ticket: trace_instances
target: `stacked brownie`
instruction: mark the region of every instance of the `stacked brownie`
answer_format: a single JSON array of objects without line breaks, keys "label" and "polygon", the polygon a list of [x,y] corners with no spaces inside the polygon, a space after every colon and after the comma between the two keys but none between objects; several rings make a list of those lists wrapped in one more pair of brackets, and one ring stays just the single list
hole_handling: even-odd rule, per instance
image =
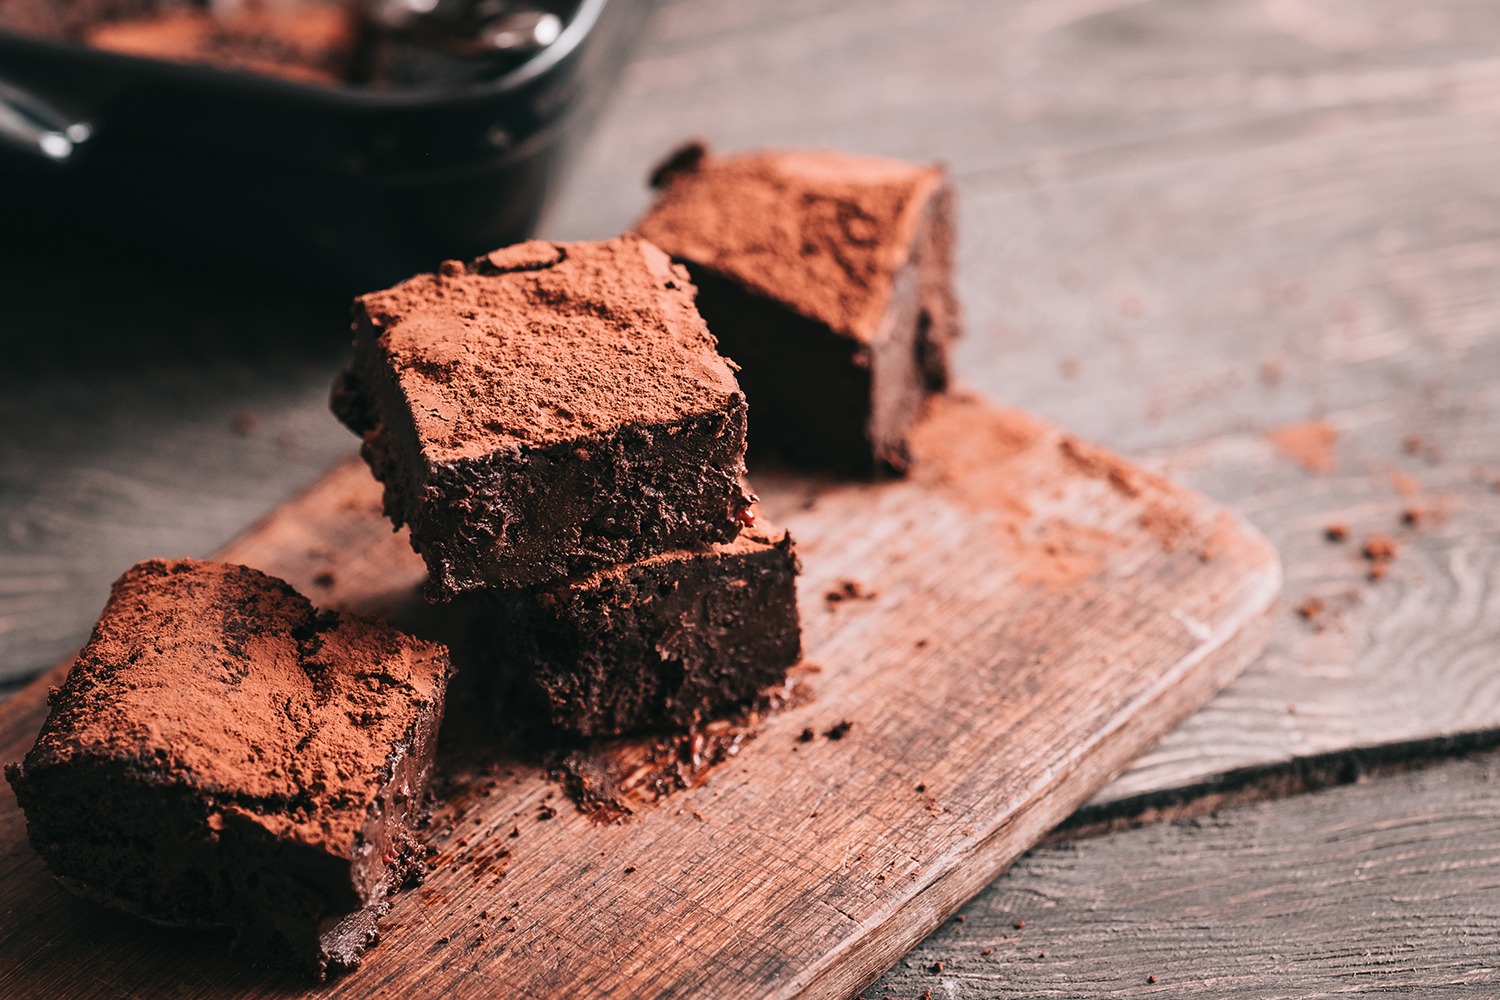
[{"label": "stacked brownie", "polygon": [[372,942],[391,893],[423,872],[412,826],[422,811],[450,669],[446,649],[405,635],[383,623],[319,611],[285,583],[243,566],[181,560],[139,563],[117,581],[94,632],[62,686],[51,694],[51,711],[32,750],[6,774],[27,817],[29,838],[63,886],[110,907],[163,925],[229,928],[237,951],[256,961],[301,967],[317,978],[354,966]]},{"label": "stacked brownie", "polygon": [[797,562],[788,535],[756,521],[743,477],[747,410],[744,395],[694,305],[695,290],[684,270],[642,237],[629,235],[598,243],[523,243],[466,263],[456,261],[355,302],[355,361],[334,386],[333,410],[363,438],[363,455],[384,487],[385,511],[409,536],[429,569],[429,594],[439,600],[461,597],[480,608],[476,651],[510,696],[562,730],[589,736],[684,724],[749,698],[782,676],[801,651],[794,585]]}]

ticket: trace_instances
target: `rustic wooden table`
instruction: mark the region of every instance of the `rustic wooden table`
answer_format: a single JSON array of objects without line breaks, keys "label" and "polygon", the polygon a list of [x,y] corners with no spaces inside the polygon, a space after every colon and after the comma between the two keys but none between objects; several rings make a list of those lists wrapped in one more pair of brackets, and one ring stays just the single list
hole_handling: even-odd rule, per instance
[{"label": "rustic wooden table", "polygon": [[[1500,991],[1500,605],[1500,6],[1481,0],[838,0],[666,1],[545,230],[562,239],[610,235],[643,209],[648,165],[684,135],[702,134],[722,148],[815,144],[947,162],[961,194],[960,290],[969,316],[958,367],[977,388],[1120,450],[1242,511],[1277,544],[1286,566],[1287,598],[1270,650],[1256,665],[863,994],[867,996],[1320,996],[1372,990],[1416,996],[1486,996]],[[343,303],[225,292],[172,276],[136,275],[82,258],[9,264],[0,275],[6,310],[0,336],[0,677],[15,685],[79,644],[115,574],[143,556],[209,552],[348,453],[351,439],[326,415],[326,384],[344,355]],[[1371,581],[1360,543],[1378,531],[1400,545],[1383,578]],[[1324,539],[1333,523],[1348,525],[1347,542]]]}]

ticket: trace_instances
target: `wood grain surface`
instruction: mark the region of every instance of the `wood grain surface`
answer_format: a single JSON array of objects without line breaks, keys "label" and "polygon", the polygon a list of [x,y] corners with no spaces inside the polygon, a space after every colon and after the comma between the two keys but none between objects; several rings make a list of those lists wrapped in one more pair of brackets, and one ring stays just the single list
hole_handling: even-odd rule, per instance
[{"label": "wood grain surface", "polygon": [[[491,996],[500,983],[508,996],[842,996],[870,980],[1252,659],[1261,647],[1281,582],[1277,557],[1258,534],[1220,508],[1027,416],[965,396],[938,400],[917,436],[912,479],[870,486],[822,481],[761,469],[757,482],[768,514],[795,532],[806,571],[798,583],[808,662],[795,673],[804,694],[762,719],[702,784],[659,801],[642,790],[624,823],[600,824],[569,804],[533,754],[507,745],[484,714],[459,708],[444,732],[441,803],[432,832],[437,867],[422,887],[397,899],[383,944],[323,995]],[[194,995],[246,996],[297,988],[287,977],[254,971],[174,935],[144,929],[65,896],[24,843],[23,822],[7,790],[0,804],[0,892],[12,920],[0,931],[0,995],[143,995],[190,983]],[[422,565],[379,513],[379,487],[353,459],[229,547],[223,555],[277,573],[330,605],[380,611],[421,630],[436,627],[417,595]],[[0,706],[0,753],[17,756],[41,721],[47,677]],[[849,580],[863,597],[829,600]]]},{"label": "wood grain surface", "polygon": [[[666,0],[546,227],[557,238],[614,234],[644,209],[649,165],[687,133],[726,147],[822,144],[948,162],[960,193],[959,289],[970,319],[958,366],[978,388],[1154,466],[1246,514],[1284,554],[1291,596],[1267,657],[1104,797],[1119,805],[1153,793],[1210,787],[1235,775],[1346,748],[1397,747],[1500,734],[1500,695],[1486,666],[1499,654],[1493,605],[1500,590],[1500,396],[1492,374],[1500,369],[1500,215],[1492,167],[1500,153],[1500,9],[1485,0],[1152,0],[764,0]],[[0,678],[34,675],[80,644],[118,571],[141,557],[205,554],[310,481],[349,446],[326,410],[326,387],[345,350],[344,305],[128,270],[117,261],[32,259],[23,254],[0,272],[8,319],[0,327],[0,585]],[[1402,551],[1385,586],[1367,587],[1357,555],[1319,540],[1332,519],[1401,532]],[[1339,434],[1333,474],[1306,471],[1267,442],[1272,429],[1325,417]],[[1404,530],[1392,470],[1414,477],[1421,501],[1452,509],[1447,525]],[[1336,622],[1316,633],[1290,610],[1312,594],[1335,597]],[[1415,433],[1433,450],[1408,455],[1401,440]]]},{"label": "wood grain surface", "polygon": [[[1500,398],[1500,208],[1493,165],[1500,160],[1500,7],[1486,0],[760,0],[662,0],[655,22],[545,229],[560,239],[612,235],[645,208],[644,174],[665,149],[695,133],[728,150],[763,145],[824,145],[948,162],[960,193],[959,289],[970,318],[957,358],[964,376],[989,394],[1114,448],[1243,512],[1282,552],[1288,593],[1267,654],[1097,801],[1120,810],[1264,776],[1270,785],[1345,754],[1430,752],[1492,740],[1500,730],[1495,596],[1500,590]],[[142,274],[86,254],[40,261],[24,253],[0,272],[0,343],[0,676],[29,677],[81,643],[118,571],[140,557],[208,553],[347,453],[349,438],[326,413],[325,388],[344,352],[343,303],[267,302],[262,291],[203,289],[176,275]],[[1274,429],[1318,419],[1336,429],[1333,472],[1309,471],[1269,443]],[[1402,550],[1379,585],[1368,582],[1354,545],[1375,529],[1395,531]],[[1329,598],[1334,610],[1321,632],[1291,610],[1309,595]],[[1400,511],[1411,502],[1450,509],[1446,524],[1400,525]],[[1454,927],[1444,904],[1410,893],[1413,916]],[[1355,527],[1352,543],[1330,546],[1320,534],[1335,519]],[[1122,869],[1155,863],[1147,842],[1115,860]],[[1367,945],[1402,933],[1385,922],[1364,928]],[[1345,986],[1371,984],[1355,962]]]},{"label": "wood grain surface", "polygon": [[1053,997],[1323,998],[1373,994],[1419,998],[1478,998],[1500,995],[1500,759],[1490,754],[1293,799],[1039,850],[1020,860],[1004,878],[861,994],[868,999],[940,997],[952,1000]]},{"label": "wood grain surface", "polygon": [[[722,147],[821,144],[948,162],[959,192],[959,288],[969,323],[958,366],[981,389],[1119,450],[1243,512],[1283,553],[1290,597],[1266,657],[1100,797],[1121,809],[1157,794],[1208,790],[1249,771],[1287,766],[1321,753],[1500,736],[1500,686],[1490,665],[1500,656],[1500,381],[1500,204],[1493,165],[1500,159],[1500,7],[1482,0],[1447,0],[1415,6],[1398,0],[842,0],[824,3],[689,0],[664,6],[655,36],[627,75],[621,103],[641,111],[606,117],[580,178],[594,197],[562,204],[552,226],[568,236],[629,223],[649,196],[621,166],[648,163],[683,133],[701,134]],[[1306,469],[1270,444],[1275,429],[1321,419],[1337,432],[1333,472]],[[1366,582],[1357,544],[1375,530],[1395,532],[1403,550],[1379,587]],[[1334,605],[1321,632],[1297,618],[1292,608],[1314,594]],[[1447,523],[1404,527],[1400,512],[1410,504],[1447,509]],[[1322,542],[1324,525],[1346,521],[1355,534],[1342,548]],[[1424,442],[1414,455],[1402,447],[1410,434]]]}]

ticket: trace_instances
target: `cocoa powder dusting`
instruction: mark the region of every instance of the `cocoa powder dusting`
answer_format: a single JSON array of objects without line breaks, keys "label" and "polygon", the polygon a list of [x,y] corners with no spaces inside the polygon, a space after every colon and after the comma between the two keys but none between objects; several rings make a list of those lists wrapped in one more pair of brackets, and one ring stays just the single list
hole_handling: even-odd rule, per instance
[{"label": "cocoa powder dusting", "polygon": [[1337,471],[1337,461],[1334,451],[1339,432],[1331,425],[1322,421],[1284,426],[1267,432],[1267,438],[1277,449],[1310,472],[1325,474]]},{"label": "cocoa powder dusting", "polygon": [[662,190],[650,213],[637,224],[637,231],[675,257],[699,264],[838,332],[861,341],[874,340],[886,310],[896,273],[907,261],[923,207],[944,182],[943,169],[869,156],[820,151],[770,151],[717,158],[699,141],[673,152],[652,174],[652,183]]},{"label": "cocoa powder dusting", "polygon": [[224,807],[248,816],[275,836],[290,836],[349,855],[367,814],[350,803],[372,802],[386,778],[387,755],[403,744],[416,712],[440,699],[450,671],[444,647],[409,637],[380,622],[319,611],[285,582],[242,566],[214,562],[152,560],[131,568],[113,586],[109,604],[64,685],[69,697],[60,700],[28,759],[28,767],[82,755],[147,760],[157,773],[227,797]]},{"label": "cocoa powder dusting", "polygon": [[441,462],[472,458],[508,448],[536,447],[583,438],[630,424],[667,424],[727,408],[741,394],[730,368],[693,304],[695,290],[683,269],[641,238],[628,235],[604,242],[564,244],[532,241],[499,250],[473,262],[446,261],[437,273],[418,275],[392,288],[356,299],[356,325],[368,326],[400,380],[427,460]]}]

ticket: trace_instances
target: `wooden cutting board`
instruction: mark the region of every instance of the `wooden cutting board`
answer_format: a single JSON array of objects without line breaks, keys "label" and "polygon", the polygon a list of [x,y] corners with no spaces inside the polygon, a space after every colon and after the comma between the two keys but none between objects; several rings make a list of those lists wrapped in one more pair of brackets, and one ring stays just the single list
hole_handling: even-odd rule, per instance
[{"label": "wooden cutting board", "polygon": [[[538,753],[499,739],[487,717],[456,705],[444,733],[442,802],[428,835],[438,852],[426,884],[396,899],[381,942],[357,972],[315,990],[321,995],[431,997],[847,996],[867,984],[1260,652],[1281,584],[1278,558],[1258,533],[1214,504],[1025,415],[958,396],[933,406],[917,436],[915,473],[901,482],[850,485],[755,469],[765,511],[796,534],[804,568],[799,587],[807,659],[777,707],[711,728],[709,740],[645,743],[597,759],[641,765],[615,773],[628,814],[607,823],[576,808]],[[82,903],[55,885],[25,841],[24,823],[7,786],[0,797],[0,996],[264,996],[308,992],[305,981],[228,959],[216,942],[137,924]],[[323,604],[382,612],[420,631],[442,624],[415,596],[422,565],[379,514],[379,489],[354,458],[219,553],[284,577]],[[62,667],[0,705],[0,756],[17,760],[33,740]],[[687,787],[657,799],[673,781]]]}]

